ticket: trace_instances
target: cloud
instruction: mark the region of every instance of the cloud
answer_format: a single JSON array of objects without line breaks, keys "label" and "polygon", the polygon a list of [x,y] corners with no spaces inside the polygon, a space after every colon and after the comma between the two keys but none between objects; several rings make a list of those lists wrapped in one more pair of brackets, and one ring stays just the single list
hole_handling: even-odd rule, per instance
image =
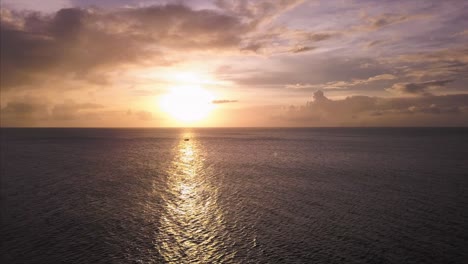
[{"label": "cloud", "polygon": [[439,88],[444,87],[448,84],[454,81],[455,80],[448,79],[446,80],[437,80],[415,83],[397,83],[395,84],[391,87],[387,89],[386,90],[393,93],[404,95],[408,94],[417,95],[429,95],[431,94],[430,90],[438,89]]},{"label": "cloud", "polygon": [[362,96],[351,96],[341,100],[332,100],[326,97],[322,91],[318,91],[313,94],[313,101],[309,101],[305,105],[285,107],[280,115],[273,117],[278,121],[283,121],[282,125],[319,126],[358,126],[363,125],[372,126],[389,125],[393,126],[442,125],[460,125],[464,126],[468,125],[468,94],[462,94],[438,96],[390,98]]},{"label": "cloud", "polygon": [[376,17],[370,18],[371,25],[375,28],[379,28],[390,25],[403,22],[409,20],[410,17],[405,15],[391,14],[383,14],[383,15]]},{"label": "cloud", "polygon": [[368,26],[366,26],[370,29],[375,30],[385,27],[405,22],[415,19],[418,19],[427,17],[428,16],[417,14],[413,14],[411,15],[405,14],[389,13],[386,13],[371,17],[366,17],[365,20],[367,20]]},{"label": "cloud", "polygon": [[255,34],[249,34],[244,37],[242,41],[242,46],[241,50],[246,51],[252,51],[259,54],[266,55],[270,55],[288,53],[298,53],[315,49],[317,49],[319,43],[326,47],[326,43],[321,43],[338,37],[344,34],[342,32],[332,31],[317,31],[303,30],[291,28],[281,25],[270,25],[267,30],[258,30],[253,33]]},{"label": "cloud", "polygon": [[282,17],[287,12],[293,12],[305,1],[301,0],[281,1],[267,1],[263,0],[257,1],[246,1],[216,0],[216,6],[228,14],[239,18],[250,25],[251,31],[242,38],[241,51],[248,51],[268,56],[276,54],[289,53],[298,53],[312,50],[316,48],[315,43],[331,39],[342,34],[342,32],[318,30],[306,30],[295,27],[290,27],[285,23],[274,23],[277,18]]},{"label": "cloud", "polygon": [[214,104],[218,104],[233,103],[238,102],[238,100],[213,100],[212,103]]},{"label": "cloud", "polygon": [[21,98],[9,102],[1,109],[0,114],[1,126],[32,126],[48,118],[48,107],[46,103],[36,98]]},{"label": "cloud", "polygon": [[310,51],[315,49],[315,47],[299,46],[301,47],[297,47],[291,50],[292,53],[300,53]]},{"label": "cloud", "polygon": [[451,62],[468,63],[468,49],[465,45],[461,47],[446,48],[435,50],[427,51],[410,53],[406,53],[398,56],[394,58],[389,58],[391,62],[397,62],[416,63],[414,62],[423,63],[430,63],[447,62]]},{"label": "cloud", "polygon": [[432,104],[428,106],[418,106],[420,107],[415,106],[411,106],[406,109],[408,110],[404,110],[401,112],[411,114],[418,113],[437,114],[452,113],[456,114],[461,113],[461,108],[457,106],[450,106],[440,107],[436,104]]},{"label": "cloud", "polygon": [[243,38],[241,50],[244,51],[250,51],[264,55],[270,55],[288,53],[297,53],[316,49],[317,43],[327,40],[340,35],[340,34],[336,32],[320,31],[314,32],[303,30],[293,29],[283,26],[276,26],[269,26],[268,30],[260,31],[256,31],[252,34],[248,34]]},{"label": "cloud", "polygon": [[[354,80],[366,80],[372,77],[389,73],[392,69],[384,64],[378,63],[372,59],[359,57],[355,58],[343,58],[331,55],[304,52],[301,56],[282,55],[278,61],[272,60],[272,64],[261,63],[247,66],[240,64],[230,64],[228,68],[223,68],[222,72],[217,72],[219,78],[224,80],[233,82],[240,86],[251,87],[263,87],[271,89],[283,89],[284,87],[293,88],[298,85],[296,88],[305,88],[324,89],[323,84],[327,84],[328,89],[332,89],[338,86],[343,89]],[[365,64],[369,65],[369,67],[358,67]],[[337,82],[343,82],[341,85]]]},{"label": "cloud", "polygon": [[389,63],[397,65],[406,65],[401,74],[407,77],[419,79],[419,80],[440,78],[447,79],[466,79],[466,72],[468,72],[468,48],[464,47],[454,47],[452,48],[447,48],[429,51],[419,52],[414,52],[403,54],[398,56],[381,59],[381,63]]},{"label": "cloud", "polygon": [[369,42],[366,45],[367,48],[369,48],[377,46],[382,44],[383,43],[385,42],[382,40],[374,40]]},{"label": "cloud", "polygon": [[52,119],[65,121],[68,120],[74,120],[86,117],[85,116],[89,117],[89,110],[92,110],[104,108],[104,106],[99,104],[91,103],[76,103],[70,100],[61,104],[57,104],[52,107],[50,114],[50,118]]},{"label": "cloud", "polygon": [[306,32],[304,35],[305,39],[316,42],[320,41],[327,40],[339,34],[333,33],[320,33]]},{"label": "cloud", "polygon": [[134,64],[150,64],[154,66],[168,65],[170,56],[181,50],[185,52],[195,50],[238,49],[242,35],[250,30],[251,25],[242,22],[239,18],[210,10],[194,10],[182,5],[162,5],[138,8],[117,9],[113,11],[105,11],[98,9],[67,8],[48,15],[39,13],[10,11],[2,8],[0,30],[1,36],[1,78],[0,88],[5,89],[38,83],[54,77],[77,79],[105,83],[106,73],[113,69]]},{"label": "cloud", "polygon": [[216,0],[215,3],[217,7],[225,11],[229,14],[249,20],[252,25],[256,26],[266,24],[270,22],[283,13],[301,4],[304,0],[275,1],[269,1],[265,0],[255,1],[249,0],[245,1],[227,0]]},{"label": "cloud", "polygon": [[371,77],[364,81],[365,82],[371,82],[383,80],[392,80],[398,78],[394,75],[390,74],[383,74],[379,75],[376,75],[378,76]]},{"label": "cloud", "polygon": [[256,52],[260,50],[263,46],[263,44],[258,42],[254,42],[252,43],[247,43],[245,46],[241,47],[241,51],[249,51]]},{"label": "cloud", "polygon": [[98,119],[100,111],[106,108],[103,105],[94,103],[77,103],[71,100],[66,100],[64,103],[52,104],[48,101],[37,97],[20,97],[11,100],[0,110],[1,124],[3,126],[31,126],[50,121],[70,121],[81,120]]},{"label": "cloud", "polygon": [[468,29],[465,29],[465,30],[455,33],[454,36],[457,36],[468,37]]},{"label": "cloud", "polygon": [[344,81],[337,81],[329,82],[322,84],[302,84],[286,85],[285,88],[288,89],[316,89],[314,90],[321,89],[347,89],[354,86],[367,85],[374,82],[392,80],[398,78],[394,75],[390,74],[382,74],[364,79],[356,79],[348,82]]},{"label": "cloud", "polygon": [[2,3],[2,8],[4,6],[9,8],[13,8],[19,10],[31,10],[43,12],[53,12],[62,8],[66,8],[71,6],[71,1],[67,0],[44,0],[40,2],[42,3],[38,5],[37,2],[28,0],[3,0]]}]

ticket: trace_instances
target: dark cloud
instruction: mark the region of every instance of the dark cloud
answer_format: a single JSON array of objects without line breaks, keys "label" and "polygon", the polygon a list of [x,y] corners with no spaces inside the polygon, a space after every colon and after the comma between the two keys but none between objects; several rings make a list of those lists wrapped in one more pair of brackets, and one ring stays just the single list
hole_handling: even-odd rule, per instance
[{"label": "dark cloud", "polygon": [[323,92],[324,91],[319,90],[317,91],[313,94],[313,97],[314,101],[318,102],[323,101],[325,101],[329,99],[327,98],[326,98]]},{"label": "dark cloud", "polygon": [[99,104],[89,103],[84,103],[78,104],[72,101],[67,101],[67,102],[53,106],[50,113],[50,118],[57,120],[75,120],[83,117],[85,112],[90,112],[87,110],[93,110],[97,109],[104,108],[104,106]]},{"label": "dark cloud", "polygon": [[42,100],[38,98],[26,97],[21,98],[16,98],[8,102],[4,107],[0,109],[0,126],[33,126],[48,118],[48,107],[47,103]]},{"label": "dark cloud", "polygon": [[[166,5],[140,8],[120,9],[106,12],[98,9],[83,9],[75,8],[63,9],[51,15],[27,12],[2,11],[0,28],[1,40],[1,81],[0,85],[2,89],[35,83],[52,77],[71,78],[103,83],[106,72],[115,67],[131,64],[167,65],[170,52],[197,50],[225,49],[238,47],[242,35],[249,30],[249,26],[235,17],[208,10],[194,10],[182,5]],[[165,52],[164,57],[162,52],[163,48]]]},{"label": "dark cloud", "polygon": [[242,47],[241,48],[242,51],[249,51],[256,52],[260,50],[263,46],[263,44],[255,42],[253,43],[249,43],[246,45]]},{"label": "dark cloud", "polygon": [[1,123],[2,126],[33,126],[44,122],[56,120],[59,121],[87,120],[91,118],[96,119],[99,111],[105,108],[103,105],[92,103],[76,103],[73,101],[69,100],[59,104],[51,104],[39,98],[31,97],[25,97],[21,98],[17,98],[8,102],[0,111]]},{"label": "dark cloud", "polygon": [[373,40],[375,41],[371,41],[366,44],[366,47],[369,48],[380,45],[385,42],[382,40]]},{"label": "dark cloud", "polygon": [[305,38],[310,41],[316,42],[326,40],[331,38],[337,35],[338,34],[326,33],[306,33]]},{"label": "dark cloud", "polygon": [[1,110],[0,120],[1,126],[31,126],[35,125],[43,120],[48,118],[48,111],[47,104],[39,102],[27,101],[21,100],[19,101],[14,101],[10,102],[4,107]]},{"label": "dark cloud", "polygon": [[291,50],[292,53],[300,53],[310,51],[315,49],[315,47],[300,46],[302,47],[297,47]]},{"label": "dark cloud", "polygon": [[336,32],[312,32],[305,30],[293,29],[281,24],[272,23],[275,19],[279,17],[284,13],[291,10],[300,5],[306,1],[300,0],[281,1],[255,0],[240,1],[224,0],[216,0],[217,7],[227,13],[239,18],[244,21],[249,25],[252,34],[246,34],[242,40],[241,51],[248,51],[264,55],[271,55],[291,52],[296,53],[312,50],[312,45],[316,42],[326,40],[338,35]]},{"label": "dark cloud", "polygon": [[369,23],[368,27],[371,29],[379,29],[388,26],[400,23],[406,22],[410,20],[423,17],[424,16],[418,15],[397,14],[395,13],[385,13],[380,15],[372,17],[367,17],[366,19]]},{"label": "dark cloud", "polygon": [[225,11],[229,14],[247,19],[249,20],[252,25],[261,25],[261,24],[272,20],[279,15],[284,12],[290,9],[295,7],[303,2],[303,0],[274,1],[263,0],[257,1],[250,1],[216,0],[215,3],[217,7]]},{"label": "dark cloud", "polygon": [[[318,31],[314,32],[303,30],[292,29],[282,26],[273,26],[264,32],[256,32],[243,39],[243,45],[241,50],[246,51],[251,51],[259,54],[268,55],[280,54],[289,52],[298,53],[315,49],[318,43],[327,40],[340,36],[343,33],[327,31]],[[277,44],[281,43],[281,45]]]},{"label": "dark cloud", "polygon": [[171,47],[175,47],[189,49],[207,49],[231,47],[238,45],[240,42],[240,37],[244,33],[251,29],[250,25],[244,23],[237,17],[220,13],[212,10],[194,10],[182,5],[166,5],[164,6],[154,6],[143,8],[125,9],[105,16],[105,20],[112,26],[107,28],[107,30],[116,31],[115,25],[122,25],[128,29],[127,33],[136,37],[147,38],[151,41]]},{"label": "dark cloud", "polygon": [[406,67],[402,73],[404,75],[411,78],[424,79],[467,79],[468,67],[468,48],[464,47],[456,47],[454,48],[447,48],[429,51],[410,53],[390,58],[383,60],[384,63],[390,63],[398,65],[405,65]]},{"label": "dark cloud", "polygon": [[52,17],[40,17],[36,14],[14,14],[21,17],[25,23],[24,28],[12,28],[1,23],[1,76],[1,88],[6,89],[11,87],[35,83],[37,85],[42,81],[52,77],[65,77],[71,74],[80,79],[93,78],[100,67],[131,61],[140,56],[132,40],[123,42],[122,37],[98,32],[84,22],[89,19],[88,11],[76,9],[63,9]]},{"label": "dark cloud", "polygon": [[212,103],[214,104],[218,104],[233,103],[238,102],[238,100],[213,100]]},{"label": "dark cloud", "polygon": [[316,91],[313,96],[313,100],[301,106],[292,106],[285,108],[283,114],[276,118],[282,120],[287,124],[321,126],[343,126],[370,125],[377,126],[381,125],[404,126],[408,125],[412,126],[419,125],[434,125],[434,122],[440,125],[468,125],[468,94],[462,94],[438,96],[395,98],[389,98],[362,96],[351,96],[341,100],[332,100],[326,97],[322,91]]},{"label": "dark cloud", "polygon": [[[391,74],[389,74],[392,70],[387,66],[369,58],[343,58],[332,56],[322,56],[318,54],[304,53],[304,56],[281,57],[281,62],[282,66],[278,69],[251,69],[235,65],[230,65],[229,68],[224,68],[220,73],[219,77],[239,84],[252,87],[283,88],[287,86],[290,88],[299,88],[290,86],[298,84],[316,88],[321,89],[324,87],[316,87],[326,83],[328,88],[345,88],[349,86],[355,86],[375,81],[379,78],[388,80],[397,78]],[[370,67],[359,67],[366,64]]]},{"label": "dark cloud", "polygon": [[378,28],[389,25],[401,22],[408,20],[408,16],[402,15],[388,14],[386,14],[379,17],[373,18],[372,21],[372,26],[376,28]]},{"label": "dark cloud", "polygon": [[432,89],[435,89],[443,87],[450,83],[454,81],[449,79],[447,80],[436,80],[424,82],[414,83],[397,83],[392,86],[392,87],[387,89],[387,91],[399,94],[405,94],[430,95]]}]

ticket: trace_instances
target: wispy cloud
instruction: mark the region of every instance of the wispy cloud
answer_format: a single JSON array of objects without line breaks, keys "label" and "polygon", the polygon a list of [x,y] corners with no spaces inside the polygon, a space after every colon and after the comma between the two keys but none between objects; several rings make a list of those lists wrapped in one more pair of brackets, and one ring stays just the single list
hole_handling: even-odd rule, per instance
[{"label": "wispy cloud", "polygon": [[391,74],[382,74],[371,77],[367,79],[360,79],[349,81],[339,81],[329,82],[322,84],[302,84],[286,85],[285,88],[288,89],[347,89],[354,86],[360,85],[369,84],[373,82],[391,80],[398,78]]},{"label": "wispy cloud", "polygon": [[436,80],[424,82],[416,83],[397,83],[395,84],[391,87],[387,89],[387,91],[399,94],[406,95],[408,94],[413,95],[432,95],[431,90],[437,89],[441,88],[454,81],[455,80]]},{"label": "wispy cloud", "polygon": [[239,101],[237,100],[213,100],[212,103],[215,104],[222,104],[231,103],[235,103]]}]

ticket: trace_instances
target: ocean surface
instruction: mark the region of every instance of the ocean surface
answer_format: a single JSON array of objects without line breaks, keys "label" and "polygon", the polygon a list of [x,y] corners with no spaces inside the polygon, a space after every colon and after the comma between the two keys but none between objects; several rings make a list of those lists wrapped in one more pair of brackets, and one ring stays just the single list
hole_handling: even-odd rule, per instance
[{"label": "ocean surface", "polygon": [[3,129],[1,135],[1,263],[468,263],[468,128],[393,128],[225,129]]}]

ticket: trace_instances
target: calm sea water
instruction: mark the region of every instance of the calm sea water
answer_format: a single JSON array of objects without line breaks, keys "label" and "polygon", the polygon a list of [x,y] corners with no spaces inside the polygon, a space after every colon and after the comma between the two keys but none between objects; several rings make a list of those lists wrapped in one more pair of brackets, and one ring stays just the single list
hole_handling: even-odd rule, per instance
[{"label": "calm sea water", "polygon": [[467,263],[468,255],[468,129],[456,128],[369,128],[363,129],[316,129],[1,129],[1,217],[2,263]]}]

